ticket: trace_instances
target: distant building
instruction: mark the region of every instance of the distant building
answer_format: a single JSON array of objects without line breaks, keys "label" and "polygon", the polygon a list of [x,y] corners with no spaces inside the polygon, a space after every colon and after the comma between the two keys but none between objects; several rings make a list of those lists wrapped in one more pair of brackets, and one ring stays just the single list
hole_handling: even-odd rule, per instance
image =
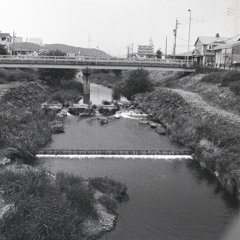
[{"label": "distant building", "polygon": [[144,58],[154,58],[156,54],[154,52],[154,45],[152,44],[148,44],[150,45],[138,45],[137,54],[139,57]]},{"label": "distant building", "polygon": [[25,56],[38,56],[38,52],[34,50],[24,49],[21,48],[21,49],[16,48],[14,51],[14,52],[16,55]]},{"label": "distant building", "polygon": [[38,45],[43,46],[43,42],[42,38],[30,38],[32,37],[28,38],[28,42],[30,42]]},{"label": "distant building", "polygon": [[12,54],[11,44],[12,40],[12,38],[10,34],[8,33],[1,33],[0,31],[0,45],[6,46],[5,47],[10,55],[11,54]]},{"label": "distant building", "polygon": [[15,43],[19,43],[23,42],[23,38],[21,37],[15,37],[14,43],[15,41]]}]

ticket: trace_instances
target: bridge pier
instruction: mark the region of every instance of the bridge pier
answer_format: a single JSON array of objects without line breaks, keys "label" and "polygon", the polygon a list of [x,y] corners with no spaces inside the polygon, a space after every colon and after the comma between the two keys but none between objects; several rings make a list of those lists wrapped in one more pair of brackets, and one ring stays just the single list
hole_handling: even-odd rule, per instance
[{"label": "bridge pier", "polygon": [[90,82],[89,77],[91,74],[89,68],[86,68],[82,71],[84,76],[83,79],[83,104],[89,104],[90,102]]}]

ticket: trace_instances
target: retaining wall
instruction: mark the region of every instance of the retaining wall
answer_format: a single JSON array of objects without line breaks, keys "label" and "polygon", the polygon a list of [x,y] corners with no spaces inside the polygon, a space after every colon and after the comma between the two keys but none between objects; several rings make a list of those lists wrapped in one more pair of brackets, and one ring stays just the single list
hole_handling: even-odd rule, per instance
[{"label": "retaining wall", "polygon": [[46,150],[41,150],[37,153],[43,155],[45,154],[48,155],[191,155],[192,151],[188,149],[174,150],[77,150],[57,149],[44,149]]}]

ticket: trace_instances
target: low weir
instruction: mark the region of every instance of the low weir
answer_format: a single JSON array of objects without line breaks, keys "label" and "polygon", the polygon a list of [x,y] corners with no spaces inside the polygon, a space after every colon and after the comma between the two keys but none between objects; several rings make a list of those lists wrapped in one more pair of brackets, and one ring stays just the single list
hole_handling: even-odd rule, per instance
[{"label": "low weir", "polygon": [[43,149],[45,150],[40,150],[37,155],[192,155],[192,151],[190,149],[172,150],[77,150],[59,149]]}]

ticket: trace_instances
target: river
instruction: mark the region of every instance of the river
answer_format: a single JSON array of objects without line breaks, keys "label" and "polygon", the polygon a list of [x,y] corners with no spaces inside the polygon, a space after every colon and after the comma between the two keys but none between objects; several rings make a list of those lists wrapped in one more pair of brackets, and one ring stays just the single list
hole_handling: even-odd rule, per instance
[{"label": "river", "polygon": [[[109,176],[126,183],[128,187],[129,201],[120,206],[116,229],[103,236],[102,239],[127,240],[195,240],[216,240],[221,239],[222,234],[236,215],[238,207],[238,202],[222,190],[215,178],[202,168],[193,160],[178,158],[174,159],[160,158],[113,158],[109,157],[101,158],[73,158],[62,158],[39,158],[36,164],[44,167],[53,172],[63,171],[80,175],[85,178]],[[65,120],[65,133],[53,135],[53,140],[45,148],[88,149],[176,149],[182,148],[178,144],[171,142],[167,137],[158,135],[147,125],[140,124],[136,119],[110,119],[108,124],[102,125],[93,117],[80,119],[76,116],[68,116]],[[111,89],[106,88],[95,84],[91,84],[91,102],[98,104],[103,100],[111,100]]]}]

